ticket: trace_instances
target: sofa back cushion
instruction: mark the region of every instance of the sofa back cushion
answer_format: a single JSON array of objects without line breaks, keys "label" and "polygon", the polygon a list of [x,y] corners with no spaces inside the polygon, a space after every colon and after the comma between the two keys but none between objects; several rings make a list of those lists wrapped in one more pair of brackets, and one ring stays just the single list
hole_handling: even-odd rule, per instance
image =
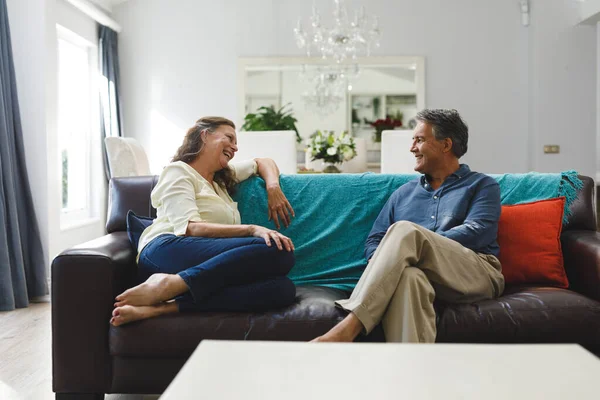
[{"label": "sofa back cushion", "polygon": [[111,178],[109,186],[108,210],[106,228],[107,233],[109,233],[127,230],[127,215],[130,210],[139,216],[156,218],[156,210],[151,204],[150,194],[158,180],[158,176],[137,176],[133,177]]},{"label": "sofa back cushion", "polygon": [[577,196],[570,206],[571,215],[567,215],[567,221],[563,223],[563,231],[574,230],[587,230],[596,231],[597,227],[596,208],[596,185],[593,179],[587,176],[581,176],[580,174],[579,178],[582,181],[583,185]]},{"label": "sofa back cushion", "polygon": [[[156,217],[156,211],[150,203],[150,194],[158,180],[158,176],[141,176],[135,177],[114,178],[110,180],[109,191],[108,213],[106,227],[107,233],[126,231],[126,216],[128,211],[132,210],[140,216]],[[563,231],[572,230],[596,230],[595,184],[592,178],[579,175],[584,187],[578,193],[577,197],[570,206],[571,214],[567,216],[567,221],[563,225]],[[390,177],[395,175],[382,175]],[[362,176],[357,174],[357,179]]]},{"label": "sofa back cushion", "polygon": [[523,204],[502,206],[502,212],[499,223],[498,236],[498,243],[500,247],[500,260],[502,264],[502,271],[507,284],[535,284],[567,288],[568,282],[564,266],[560,239],[565,199],[562,197]]}]

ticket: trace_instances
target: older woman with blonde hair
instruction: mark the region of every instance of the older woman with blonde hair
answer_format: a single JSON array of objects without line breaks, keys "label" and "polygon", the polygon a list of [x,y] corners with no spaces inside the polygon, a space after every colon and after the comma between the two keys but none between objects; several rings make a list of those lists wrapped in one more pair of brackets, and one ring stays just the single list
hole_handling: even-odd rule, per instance
[{"label": "older woman with blonde hair", "polygon": [[229,163],[238,149],[234,122],[220,117],[203,117],[189,129],[182,144],[170,164],[163,170],[151,195],[152,206],[157,209],[157,218],[142,232],[138,246],[138,268],[140,277],[146,281],[118,295],[110,323],[115,326],[168,313],[205,310],[216,311],[258,311],[287,306],[295,299],[295,286],[286,275],[294,265],[294,246],[291,240],[277,231],[260,226],[241,224],[237,203],[230,197],[237,183],[257,173],[265,180],[270,216],[279,230],[279,218],[286,227],[295,213],[279,186],[279,170],[271,159],[258,159]]}]

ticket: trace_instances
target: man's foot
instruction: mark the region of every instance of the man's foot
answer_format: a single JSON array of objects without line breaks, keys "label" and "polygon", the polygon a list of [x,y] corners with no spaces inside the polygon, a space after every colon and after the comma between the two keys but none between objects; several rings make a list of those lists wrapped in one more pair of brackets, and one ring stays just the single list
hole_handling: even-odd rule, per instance
[{"label": "man's foot", "polygon": [[114,326],[119,326],[130,322],[150,318],[169,313],[177,312],[178,308],[175,302],[165,303],[159,305],[147,306],[135,306],[127,305],[115,308],[113,311],[110,323]]},{"label": "man's foot", "polygon": [[116,297],[115,307],[121,307],[126,305],[139,306],[151,306],[172,299],[176,296],[189,290],[188,286],[179,275],[159,273],[152,275],[143,283],[127,290]]},{"label": "man's foot", "polygon": [[346,318],[325,334],[314,339],[310,342],[352,342],[364,328],[364,326],[355,314],[350,313]]}]

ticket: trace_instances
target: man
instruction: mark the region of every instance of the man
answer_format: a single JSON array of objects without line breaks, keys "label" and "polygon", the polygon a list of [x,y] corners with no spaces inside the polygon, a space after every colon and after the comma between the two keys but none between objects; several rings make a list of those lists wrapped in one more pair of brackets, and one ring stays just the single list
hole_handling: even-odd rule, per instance
[{"label": "man", "polygon": [[381,321],[387,342],[436,342],[436,321],[433,303],[436,297],[448,302],[473,302],[500,296],[505,286],[498,257],[497,231],[501,208],[499,186],[495,180],[483,174],[471,171],[466,164],[459,164],[459,160],[467,151],[468,129],[456,110],[424,110],[418,113],[411,151],[416,159],[415,170],[423,175],[399,188],[392,194],[376,220],[366,242],[366,257],[369,263],[349,299],[335,302],[350,313],[347,317],[323,336],[318,337],[313,341],[353,341],[361,332],[368,333]]}]

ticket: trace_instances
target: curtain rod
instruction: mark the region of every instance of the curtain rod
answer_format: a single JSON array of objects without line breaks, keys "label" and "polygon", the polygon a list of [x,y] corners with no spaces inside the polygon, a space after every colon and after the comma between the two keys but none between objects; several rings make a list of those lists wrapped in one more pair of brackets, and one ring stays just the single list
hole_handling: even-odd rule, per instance
[{"label": "curtain rod", "polygon": [[69,3],[96,21],[101,24],[109,27],[117,32],[121,32],[122,30],[121,26],[104,11],[94,4],[87,0],[65,0]]}]

